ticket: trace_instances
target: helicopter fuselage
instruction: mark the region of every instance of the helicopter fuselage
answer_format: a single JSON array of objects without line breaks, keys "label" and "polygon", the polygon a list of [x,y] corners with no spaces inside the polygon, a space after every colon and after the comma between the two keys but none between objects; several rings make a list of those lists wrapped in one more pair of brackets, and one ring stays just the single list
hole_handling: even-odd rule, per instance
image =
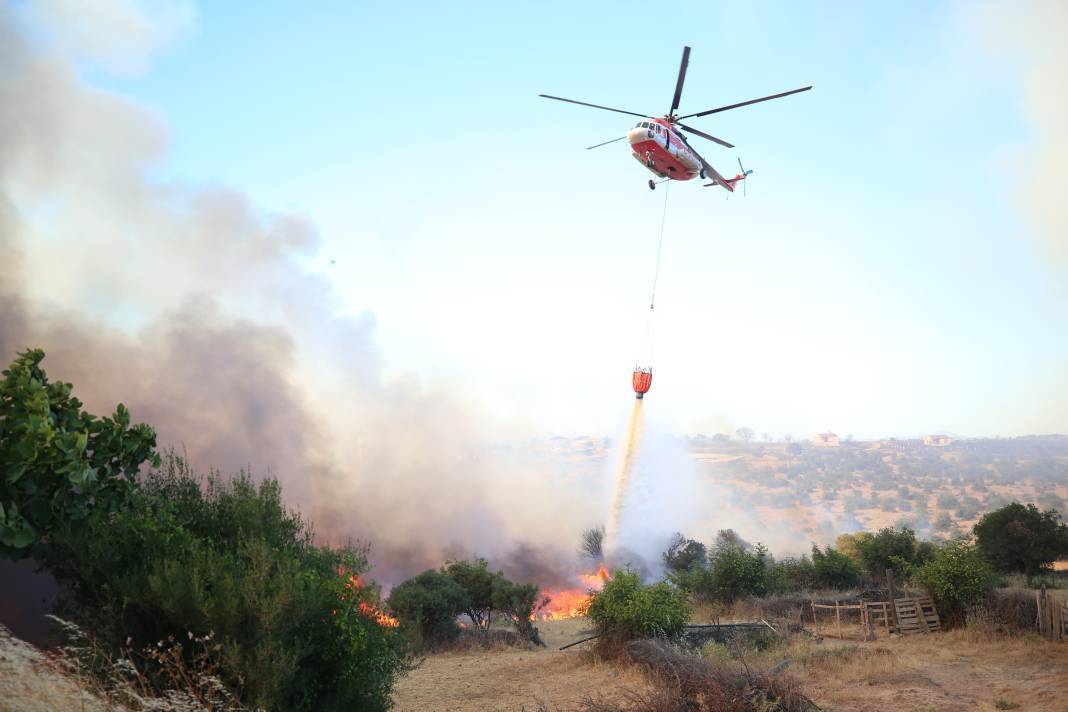
[{"label": "helicopter fuselage", "polygon": [[702,159],[679,134],[672,129],[668,121],[661,119],[642,120],[628,132],[627,138],[634,157],[658,177],[684,181],[692,179],[700,175],[703,163]]}]

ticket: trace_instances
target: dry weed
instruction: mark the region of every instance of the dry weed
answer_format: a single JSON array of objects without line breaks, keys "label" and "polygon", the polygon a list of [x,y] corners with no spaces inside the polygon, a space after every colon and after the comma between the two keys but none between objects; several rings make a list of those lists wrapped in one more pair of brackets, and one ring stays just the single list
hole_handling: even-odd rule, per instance
[{"label": "dry weed", "polygon": [[695,712],[754,712],[777,709],[783,712],[806,712],[817,708],[802,692],[793,678],[780,672],[760,671],[748,665],[744,657],[739,662],[716,664],[690,651],[660,640],[638,640],[626,645],[622,653],[623,660],[641,671],[650,684],[649,689],[625,689],[612,697],[588,698],[582,708],[588,712],[622,712],[626,710],[661,712],[688,710]]},{"label": "dry weed", "polygon": [[46,657],[48,666],[77,682],[78,687],[98,699],[105,700],[109,708],[146,712],[242,712],[246,710],[236,695],[222,683],[216,658],[220,646],[213,641],[213,634],[198,637],[189,632],[184,643],[172,636],[138,652],[128,649],[116,656],[75,624],[54,616],[49,616],[65,640],[64,644]]}]

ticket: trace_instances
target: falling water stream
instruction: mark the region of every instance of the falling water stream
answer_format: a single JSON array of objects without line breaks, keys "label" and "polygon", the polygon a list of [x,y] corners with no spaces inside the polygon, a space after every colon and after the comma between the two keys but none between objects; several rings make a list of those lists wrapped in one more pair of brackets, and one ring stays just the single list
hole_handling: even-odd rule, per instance
[{"label": "falling water stream", "polygon": [[606,534],[607,541],[614,543],[618,542],[619,528],[625,508],[627,491],[633,465],[640,450],[643,426],[643,399],[635,399],[625,436],[623,456],[618,469],[610,524]]}]

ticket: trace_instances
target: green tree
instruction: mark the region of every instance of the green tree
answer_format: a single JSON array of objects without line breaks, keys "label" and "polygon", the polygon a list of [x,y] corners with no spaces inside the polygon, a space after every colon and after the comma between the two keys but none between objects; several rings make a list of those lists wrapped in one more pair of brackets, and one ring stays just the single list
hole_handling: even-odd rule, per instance
[{"label": "green tree", "polygon": [[73,385],[61,382],[50,382],[40,364],[46,355],[40,349],[20,353],[0,382],[0,556],[18,558],[29,555],[33,546],[59,528],[79,529],[88,519],[99,518],[127,504],[141,466],[148,462],[159,465],[154,430],[145,424],[131,425],[129,411],[120,403],[111,418],[99,418],[82,410],[82,403],[72,395]]},{"label": "green tree", "polygon": [[467,596],[464,590],[454,579],[443,573],[431,569],[401,583],[392,590],[387,601],[388,607],[408,629],[414,633],[422,644],[433,647],[450,642],[458,636],[459,630],[456,619],[468,605]]},{"label": "green tree", "polygon": [[523,638],[540,645],[544,645],[540,638],[537,630],[533,625],[532,619],[539,603],[548,603],[548,599],[539,600],[539,595],[537,586],[533,584],[516,584],[501,576],[494,577],[492,594],[493,608],[502,614],[512,623],[516,630]]},{"label": "green tree", "polygon": [[951,625],[964,623],[967,607],[980,603],[993,588],[995,583],[994,573],[978,549],[962,540],[952,540],[939,550],[932,559],[912,569],[912,579],[927,589],[936,601],[942,620]]},{"label": "green tree", "polygon": [[768,569],[768,592],[780,594],[794,592],[811,589],[815,584],[815,575],[812,562],[808,557],[804,556],[798,558],[788,558],[776,561]]},{"label": "green tree", "polygon": [[441,571],[458,583],[466,595],[466,603],[463,611],[477,628],[487,629],[491,623],[494,606],[493,596],[495,580],[502,577],[502,573],[495,574],[489,571],[487,561],[481,557],[468,561],[464,560],[447,562]]},{"label": "green tree", "polygon": [[680,572],[673,572],[669,579],[680,588],[693,594],[698,598],[729,603],[746,596],[761,596],[767,593],[771,580],[766,549],[758,543],[755,552],[749,552],[739,546],[722,546],[710,558],[708,567]]},{"label": "green tree", "polygon": [[676,533],[672,539],[667,550],[663,554],[663,559],[669,571],[689,571],[707,566],[708,559],[705,545],[694,540],[688,539],[680,533]]},{"label": "green tree", "polygon": [[973,528],[979,549],[994,568],[1000,572],[1021,572],[1031,577],[1050,566],[1054,560],[1068,553],[1068,526],[1060,522],[1060,515],[1054,510],[1041,511],[1032,504],[1025,505],[1015,502],[984,515]]},{"label": "green tree", "polygon": [[861,573],[859,568],[850,557],[828,546],[822,552],[817,545],[813,544],[812,551],[812,564],[815,584],[820,587],[841,590],[853,588],[859,585]]},{"label": "green tree", "polygon": [[885,571],[889,569],[898,577],[903,577],[908,567],[921,564],[933,556],[934,547],[928,543],[917,541],[914,531],[908,528],[899,529],[892,527],[887,527],[872,535],[856,539],[855,543],[866,571],[874,580],[883,581],[885,577]]}]

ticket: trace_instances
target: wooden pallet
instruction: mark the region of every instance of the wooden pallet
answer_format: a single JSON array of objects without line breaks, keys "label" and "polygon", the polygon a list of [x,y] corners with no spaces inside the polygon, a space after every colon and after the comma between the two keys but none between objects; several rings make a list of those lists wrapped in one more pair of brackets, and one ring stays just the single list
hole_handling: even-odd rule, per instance
[{"label": "wooden pallet", "polygon": [[941,631],[940,620],[932,598],[927,596],[920,598],[899,598],[894,601],[897,616],[898,632],[903,635]]}]

